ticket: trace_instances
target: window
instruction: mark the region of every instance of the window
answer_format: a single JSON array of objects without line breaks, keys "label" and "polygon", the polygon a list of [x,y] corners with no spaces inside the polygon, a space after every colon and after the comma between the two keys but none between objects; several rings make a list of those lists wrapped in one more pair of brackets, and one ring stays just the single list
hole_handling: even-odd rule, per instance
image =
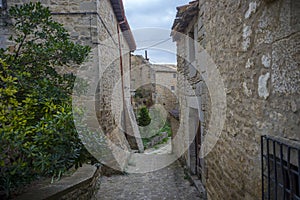
[{"label": "window", "polygon": [[0,0],[0,9],[5,9],[6,7],[6,0]]},{"label": "window", "polygon": [[188,47],[189,53],[189,62],[193,62],[195,59],[195,45],[194,36],[194,32],[190,32],[189,34],[188,43],[189,49]]},{"label": "window", "polygon": [[176,73],[174,73],[173,76],[173,78],[176,78]]},{"label": "window", "polygon": [[171,90],[174,91],[175,90],[175,86],[171,86]]},{"label": "window", "polygon": [[283,140],[283,141],[266,136],[262,136],[261,146],[262,150],[262,196],[262,200],[281,199],[288,200],[293,199],[297,200],[300,199],[300,148],[289,144],[288,140]]}]

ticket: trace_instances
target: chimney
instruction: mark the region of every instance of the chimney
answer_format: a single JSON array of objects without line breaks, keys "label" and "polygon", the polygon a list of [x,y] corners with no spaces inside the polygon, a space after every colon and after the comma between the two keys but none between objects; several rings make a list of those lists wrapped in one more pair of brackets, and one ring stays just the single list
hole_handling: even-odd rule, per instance
[{"label": "chimney", "polygon": [[147,50],[145,50],[145,60],[149,61],[148,54],[147,55]]}]

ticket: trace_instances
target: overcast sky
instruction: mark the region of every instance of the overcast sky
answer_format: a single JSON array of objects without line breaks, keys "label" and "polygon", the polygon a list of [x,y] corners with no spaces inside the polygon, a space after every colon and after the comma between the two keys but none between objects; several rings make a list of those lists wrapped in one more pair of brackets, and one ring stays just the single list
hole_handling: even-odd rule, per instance
[{"label": "overcast sky", "polygon": [[191,0],[123,0],[125,11],[126,16],[129,23],[137,44],[137,49],[134,54],[144,55],[145,48],[148,50],[148,57],[150,58],[150,62],[155,63],[176,63],[176,52],[175,43],[173,43],[170,36],[170,31],[177,12],[176,7],[187,4]]}]

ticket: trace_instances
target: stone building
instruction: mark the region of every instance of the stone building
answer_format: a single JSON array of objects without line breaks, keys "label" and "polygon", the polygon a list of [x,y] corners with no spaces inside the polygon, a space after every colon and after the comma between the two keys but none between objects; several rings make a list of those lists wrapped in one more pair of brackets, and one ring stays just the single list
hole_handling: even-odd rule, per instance
[{"label": "stone building", "polygon": [[149,62],[149,60],[140,55],[133,55],[131,62],[132,63],[130,76],[131,78],[131,83],[132,103],[137,117],[142,106],[147,106],[151,120],[151,123],[147,126],[143,127],[141,126],[139,127],[141,138],[152,140],[152,145],[149,143],[148,148],[153,145],[159,142],[167,136],[158,136],[154,137],[157,133],[158,130],[162,128],[165,124],[170,122],[170,118],[169,112],[177,108],[177,100],[175,92],[176,88],[177,78],[176,67],[173,65],[163,65],[153,64]]},{"label": "stone building", "polygon": [[299,199],[300,195],[299,183],[300,157],[300,120],[300,83],[299,50],[300,33],[299,14],[300,6],[299,2],[291,0],[250,0],[244,1],[226,0],[222,1],[204,0],[198,0],[177,8],[178,12],[172,28],[172,36],[177,45],[178,63],[178,93],[180,108],[180,125],[177,135],[173,140],[174,154],[182,155],[182,159],[196,179],[201,180],[202,189],[209,199],[273,199],[278,198],[293,199]]},{"label": "stone building", "polygon": [[[131,86],[132,94],[134,93],[136,97],[139,88],[143,88],[144,92],[149,96],[147,98],[150,98],[152,102],[151,104],[160,104],[164,106],[167,111],[169,111],[176,108],[177,99],[176,96],[177,74],[177,69],[175,65],[165,64],[153,64],[151,63],[140,55],[133,55],[131,63],[132,63],[130,76],[131,78]],[[134,102],[139,106],[143,105],[143,102]],[[146,102],[146,97],[144,99]]]},{"label": "stone building", "polygon": [[[66,28],[69,32],[72,40],[78,43],[91,46],[91,52],[90,57],[85,64],[85,70],[78,70],[77,75],[87,80],[89,84],[86,98],[73,98],[73,103],[80,106],[86,110],[85,115],[89,127],[98,132],[100,137],[106,137],[105,145],[107,151],[99,152],[99,145],[96,140],[97,136],[90,137],[87,135],[83,135],[83,140],[90,152],[99,159],[106,163],[111,167],[122,170],[126,164],[129,155],[132,149],[143,151],[142,143],[140,139],[138,130],[134,123],[134,117],[130,102],[130,79],[123,75],[130,72],[131,54],[136,48],[135,42],[125,15],[122,1],[118,0],[83,0],[77,1],[61,0],[57,1],[43,0],[34,0],[30,2],[40,2],[45,6],[49,7],[52,13],[52,17]],[[7,11],[12,5],[20,5],[30,1],[8,0],[1,0],[0,36],[1,34],[0,47],[5,47],[15,45],[8,42],[8,38],[13,32],[10,25],[10,21]]]},{"label": "stone building", "polygon": [[163,105],[167,111],[169,111],[175,109],[177,105],[176,91],[177,79],[177,69],[175,65],[163,64],[156,64],[151,66],[154,69],[155,73],[155,84],[156,82],[155,99],[156,103]]},{"label": "stone building", "polygon": [[131,64],[131,70],[130,74],[131,80],[131,93],[133,97],[133,103],[135,108],[137,108],[145,104],[149,106],[155,102],[154,98],[155,86],[155,77],[156,79],[155,72],[152,66],[143,56],[139,55],[132,55]]},{"label": "stone building", "polygon": [[163,64],[154,64],[156,65],[152,65],[156,75],[156,80],[157,84],[159,84],[167,88],[173,92],[175,93],[176,89],[177,79],[177,70],[175,65]]}]

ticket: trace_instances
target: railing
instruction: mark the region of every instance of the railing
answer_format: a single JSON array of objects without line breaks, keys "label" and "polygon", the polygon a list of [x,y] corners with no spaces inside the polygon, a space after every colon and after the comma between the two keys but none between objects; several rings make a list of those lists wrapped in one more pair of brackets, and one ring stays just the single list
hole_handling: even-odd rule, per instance
[{"label": "railing", "polygon": [[279,199],[288,200],[300,200],[300,146],[297,142],[284,139],[277,138],[269,136],[261,136],[261,151],[262,183],[262,200],[275,200]]}]

